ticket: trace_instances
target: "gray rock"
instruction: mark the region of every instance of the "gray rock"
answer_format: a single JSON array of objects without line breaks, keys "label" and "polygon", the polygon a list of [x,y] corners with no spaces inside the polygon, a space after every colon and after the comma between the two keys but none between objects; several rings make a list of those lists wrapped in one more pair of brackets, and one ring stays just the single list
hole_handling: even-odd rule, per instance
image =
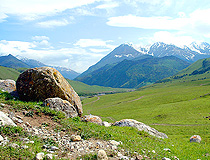
[{"label": "gray rock", "polygon": [[6,114],[1,111],[0,112],[0,127],[1,125],[5,126],[3,125],[7,125],[18,126],[7,116],[6,115]]},{"label": "gray rock", "polygon": [[201,137],[198,135],[193,135],[192,137],[191,135],[190,142],[195,142],[200,143],[201,141]]},{"label": "gray rock", "polygon": [[30,148],[26,145],[24,145],[20,147],[22,148],[20,149],[25,149]]},{"label": "gray rock", "polygon": [[110,127],[111,125],[112,124],[105,121],[104,122],[103,120],[102,125],[106,127]]},{"label": "gray rock", "polygon": [[99,150],[97,154],[97,160],[108,160],[108,158],[106,152],[103,150]]},{"label": "gray rock", "polygon": [[164,158],[161,159],[163,160],[172,160],[169,158],[164,157]]},{"label": "gray rock", "polygon": [[72,118],[78,116],[77,109],[66,100],[64,100],[60,98],[56,97],[57,98],[48,98],[44,100],[43,104],[44,106],[48,106],[49,108],[57,111],[61,111],[65,113],[67,118]]},{"label": "gray rock", "polygon": [[4,140],[4,139],[0,134],[0,142]]},{"label": "gray rock", "polygon": [[10,93],[16,91],[16,82],[14,80],[8,79],[6,80],[0,80],[0,89]]},{"label": "gray rock", "polygon": [[53,159],[53,155],[51,154],[46,154],[46,156],[45,156],[47,160],[52,160]]},{"label": "gray rock", "polygon": [[145,125],[145,124],[132,119],[124,119],[119,121],[118,121],[113,124],[115,126],[121,126],[121,127],[125,126],[134,127],[138,129],[140,131],[144,131],[150,134],[151,135],[155,136],[159,138],[168,138],[168,136],[166,134],[159,132],[155,129],[150,127],[151,126]]},{"label": "gray rock", "polygon": [[86,115],[82,117],[82,121],[94,123],[101,125],[102,125],[102,121],[100,117],[93,115]]},{"label": "gray rock", "polygon": [[36,160],[42,160],[44,157],[44,153],[42,152],[38,153],[36,155]]},{"label": "gray rock", "polygon": [[53,151],[60,149],[59,148],[55,146],[51,146],[50,149]]}]

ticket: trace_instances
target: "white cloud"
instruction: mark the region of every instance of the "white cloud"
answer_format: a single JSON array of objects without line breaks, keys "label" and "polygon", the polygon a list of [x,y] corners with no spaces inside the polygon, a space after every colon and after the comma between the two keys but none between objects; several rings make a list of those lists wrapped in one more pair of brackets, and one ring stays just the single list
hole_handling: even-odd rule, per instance
[{"label": "white cloud", "polygon": [[179,30],[188,24],[188,19],[182,18],[176,18],[174,19],[170,17],[165,16],[163,17],[140,17],[132,15],[128,15],[126,16],[112,17],[108,19],[108,20],[107,24],[111,26],[124,27],[132,27],[146,29],[158,29],[175,30]]},{"label": "white cloud", "polygon": [[144,29],[148,29],[169,30],[174,30],[187,32],[193,34],[202,34],[202,36],[205,36],[205,34],[210,34],[210,22],[208,16],[209,14],[210,16],[210,9],[198,9],[189,14],[183,13],[185,12],[180,12],[178,13],[179,17],[174,18],[167,16],[166,16],[144,17],[132,15],[120,16],[116,17],[112,17],[108,19],[107,25],[119,27],[132,27]]},{"label": "white cloud", "polygon": [[75,46],[86,47],[100,47],[113,48],[113,45],[107,44],[108,43],[113,41],[108,40],[110,41],[104,41],[100,39],[81,39],[74,44]]},{"label": "white cloud", "polygon": [[[65,10],[74,8],[79,7],[85,5],[91,4],[100,0],[54,0],[8,0],[1,0],[0,5],[0,15],[7,15],[7,16],[11,15],[15,15],[27,20],[34,20],[44,16],[47,16],[54,15],[61,12],[65,11]],[[7,18],[4,16],[0,16],[1,19]]]},{"label": "white cloud", "polygon": [[96,49],[92,48],[89,50],[95,53],[107,52],[107,53],[111,50],[109,49]]},{"label": "white cloud", "polygon": [[38,26],[45,28],[50,28],[62,26],[65,26],[71,23],[65,19],[61,20],[51,20],[37,23]]},{"label": "white cloud", "polygon": [[38,40],[36,41],[45,40],[49,40],[49,37],[45,36],[34,36],[33,35],[32,40]]},{"label": "white cloud", "polygon": [[185,33],[173,33],[175,34],[165,31],[159,31],[161,32],[157,32],[155,33],[153,38],[152,38],[154,42],[163,42],[167,44],[175,44],[176,46],[180,46],[180,47],[184,45],[188,45],[195,41],[196,41],[193,37],[189,36],[182,35]]},{"label": "white cloud", "polygon": [[95,8],[100,9],[109,9],[118,7],[120,5],[116,2],[108,2],[110,3],[101,4],[103,5],[99,5]]},{"label": "white cloud", "polygon": [[[37,50],[38,45],[33,42],[10,41],[2,40],[1,40],[0,43],[0,50],[1,56],[11,54],[15,56],[24,57],[25,57],[37,60],[45,64],[50,66],[52,65],[61,66],[65,67],[70,68],[78,72],[82,72],[87,69],[88,69],[89,66],[94,64],[105,55],[103,54],[91,51],[77,47],[70,48],[54,49],[47,49],[38,48]],[[47,43],[48,45],[48,41],[44,40],[43,40],[39,43]]]}]

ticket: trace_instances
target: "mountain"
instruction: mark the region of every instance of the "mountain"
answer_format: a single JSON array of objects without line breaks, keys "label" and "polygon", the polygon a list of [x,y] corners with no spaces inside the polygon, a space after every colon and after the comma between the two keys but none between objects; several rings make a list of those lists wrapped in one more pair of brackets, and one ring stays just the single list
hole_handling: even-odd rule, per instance
[{"label": "mountain", "polygon": [[[65,78],[70,79],[72,80],[73,79],[75,78],[80,74],[68,68],[57,66],[49,66],[52,67],[59,71]],[[48,66],[38,61],[33,59],[23,58],[20,60],[22,61],[29,65],[31,69],[32,68],[39,67]]]},{"label": "mountain", "polygon": [[81,75],[76,78],[76,80],[80,80],[80,77],[82,77],[89,74],[90,73],[100,68],[105,66],[110,67],[126,59],[129,60],[140,56],[143,55],[143,52],[138,51],[131,46],[133,45],[127,44],[122,44],[116,48],[111,52],[100,60],[99,62],[92,66],[88,68],[89,69],[81,74]]},{"label": "mountain", "polygon": [[110,68],[106,68],[106,66],[94,71],[80,79],[81,82],[91,85],[98,85],[102,86],[120,88],[118,87],[127,88],[137,88],[146,85],[151,84],[161,79],[171,76],[175,74],[179,71],[185,68],[190,65],[189,63],[178,58],[174,56],[160,57],[162,58],[149,56],[145,56],[141,57],[143,58],[137,57],[136,59],[128,60],[124,60]]},{"label": "mountain", "polygon": [[30,66],[22,61],[13,56],[14,55],[9,54],[8,56],[0,56],[0,66],[1,66],[12,68],[16,68],[14,69],[21,68],[30,68]]},{"label": "mountain", "polygon": [[199,43],[194,42],[189,45],[186,45],[182,47],[178,47],[172,44],[166,44],[162,42],[156,42],[148,48],[141,48],[141,50],[145,49],[144,50],[145,53],[151,55],[158,57],[170,56],[172,55],[189,62],[194,62],[200,59],[207,58],[209,58],[210,56],[210,46],[209,44],[205,42]]}]

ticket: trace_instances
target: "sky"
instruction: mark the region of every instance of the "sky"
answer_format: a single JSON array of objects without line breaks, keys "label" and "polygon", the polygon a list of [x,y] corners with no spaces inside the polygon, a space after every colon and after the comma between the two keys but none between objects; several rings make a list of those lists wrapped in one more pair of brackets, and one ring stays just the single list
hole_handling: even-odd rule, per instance
[{"label": "sky", "polygon": [[0,0],[0,56],[11,54],[15,56],[28,58],[37,60],[47,65],[61,66],[69,68],[77,72],[81,73],[93,65],[119,45],[125,43],[129,43],[136,47],[147,45],[157,42],[163,42],[169,44],[174,44],[178,46],[188,45],[193,42],[205,42],[210,43],[210,0],[129,0]]}]

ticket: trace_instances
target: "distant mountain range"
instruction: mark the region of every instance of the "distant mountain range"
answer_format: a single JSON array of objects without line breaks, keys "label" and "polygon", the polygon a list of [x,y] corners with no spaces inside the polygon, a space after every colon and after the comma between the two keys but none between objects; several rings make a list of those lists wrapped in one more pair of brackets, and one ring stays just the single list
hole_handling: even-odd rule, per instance
[{"label": "distant mountain range", "polygon": [[[153,83],[156,81],[166,77],[175,74],[189,65],[199,59],[206,58],[210,57],[210,45],[205,42],[199,44],[193,43],[188,46],[178,47],[174,45],[170,44],[166,44],[161,42],[158,42],[148,47],[135,48],[129,44],[124,44],[120,45],[94,65],[88,68],[88,70],[84,72],[75,79],[90,85],[99,85],[113,87],[123,87],[134,88],[145,85]],[[152,78],[153,75],[156,78]],[[167,58],[162,58],[167,56]],[[173,62],[171,61],[173,58]]]},{"label": "distant mountain range", "polygon": [[[0,56],[0,66],[2,66],[12,68],[18,69],[21,68],[31,68],[48,66],[38,61],[33,59],[29,59],[25,58],[19,59],[14,56],[10,54],[7,56]],[[73,79],[75,78],[80,74],[70,69],[63,67],[53,66],[49,66],[58,70],[64,77],[68,79]]]}]

